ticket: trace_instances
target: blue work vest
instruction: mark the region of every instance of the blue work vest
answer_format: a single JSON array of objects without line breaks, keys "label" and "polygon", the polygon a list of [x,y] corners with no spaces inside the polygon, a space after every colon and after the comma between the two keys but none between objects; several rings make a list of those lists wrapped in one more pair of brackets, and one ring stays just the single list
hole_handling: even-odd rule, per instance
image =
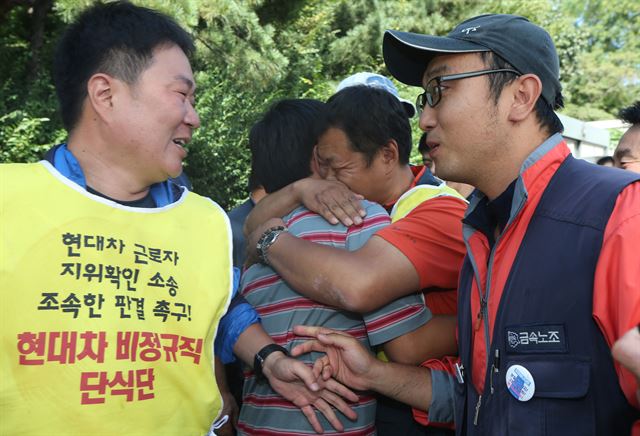
[{"label": "blue work vest", "polygon": [[[638,174],[605,168],[595,169],[592,164],[568,156],[551,179],[533,215],[509,273],[497,312],[488,357],[484,390],[480,401],[471,381],[473,316],[470,307],[472,283],[474,276],[473,267],[467,255],[462,268],[458,302],[459,342],[461,362],[466,371],[464,383],[455,383],[455,415],[457,434],[472,435],[628,435],[634,419],[638,419],[638,412],[629,405],[620,387],[609,348],[602,333],[592,317],[594,277],[606,226],[620,191],[640,178]],[[526,368],[535,380],[535,394],[527,401],[519,401],[508,391],[505,375],[514,364]]]}]

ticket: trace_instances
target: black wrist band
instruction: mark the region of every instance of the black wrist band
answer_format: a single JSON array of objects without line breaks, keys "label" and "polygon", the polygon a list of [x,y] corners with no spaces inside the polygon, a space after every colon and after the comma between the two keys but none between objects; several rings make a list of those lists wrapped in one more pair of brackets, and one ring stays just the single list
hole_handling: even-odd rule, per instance
[{"label": "black wrist band", "polygon": [[287,356],[289,356],[289,352],[283,347],[277,344],[269,344],[264,347],[255,355],[254,360],[254,371],[255,375],[258,380],[264,380],[263,367],[264,363],[268,356],[274,352],[281,351]]}]

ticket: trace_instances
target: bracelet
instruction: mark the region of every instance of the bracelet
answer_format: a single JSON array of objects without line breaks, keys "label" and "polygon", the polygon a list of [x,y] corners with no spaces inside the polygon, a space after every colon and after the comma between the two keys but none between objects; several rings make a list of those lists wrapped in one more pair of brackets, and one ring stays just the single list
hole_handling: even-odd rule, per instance
[{"label": "bracelet", "polygon": [[264,380],[263,367],[264,363],[269,355],[275,352],[279,351],[283,352],[287,356],[289,356],[289,352],[283,347],[277,344],[273,343],[265,346],[255,355],[254,360],[254,371],[255,375],[258,380]]},{"label": "bracelet", "polygon": [[276,226],[268,229],[263,233],[257,243],[256,248],[258,256],[260,262],[266,265],[270,265],[267,256],[269,247],[275,243],[280,234],[287,231],[287,227],[283,226]]}]

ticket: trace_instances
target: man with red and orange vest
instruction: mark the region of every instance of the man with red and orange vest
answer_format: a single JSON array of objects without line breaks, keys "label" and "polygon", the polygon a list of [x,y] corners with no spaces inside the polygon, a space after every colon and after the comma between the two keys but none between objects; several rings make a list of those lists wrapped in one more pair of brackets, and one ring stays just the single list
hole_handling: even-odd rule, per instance
[{"label": "man with red and orange vest", "polygon": [[297,327],[296,333],[317,337],[294,351],[325,349],[325,369],[357,389],[373,389],[412,405],[422,423],[455,422],[457,434],[505,435],[640,434],[636,378],[612,359],[610,346],[640,321],[640,272],[636,252],[640,239],[640,176],[574,159],[561,135],[562,125],[553,110],[562,106],[558,56],[548,33],[522,17],[510,15],[483,15],[463,22],[444,38],[387,30],[383,44],[384,59],[390,72],[401,82],[425,88],[418,98],[421,128],[427,132],[431,155],[442,178],[476,185],[479,194],[472,200],[463,222],[467,255],[461,272],[458,300],[458,357],[428,362],[421,368],[381,362],[364,353],[348,335],[314,327]]}]

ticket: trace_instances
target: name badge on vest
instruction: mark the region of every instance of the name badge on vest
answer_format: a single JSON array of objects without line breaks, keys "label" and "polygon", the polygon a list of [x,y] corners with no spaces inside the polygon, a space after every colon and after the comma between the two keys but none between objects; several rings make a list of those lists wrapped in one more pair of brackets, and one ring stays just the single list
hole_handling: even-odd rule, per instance
[{"label": "name badge on vest", "polygon": [[548,324],[546,325],[520,326],[508,326],[505,330],[505,348],[508,354],[548,353],[563,353],[567,352],[567,346],[564,325],[560,324]]}]

